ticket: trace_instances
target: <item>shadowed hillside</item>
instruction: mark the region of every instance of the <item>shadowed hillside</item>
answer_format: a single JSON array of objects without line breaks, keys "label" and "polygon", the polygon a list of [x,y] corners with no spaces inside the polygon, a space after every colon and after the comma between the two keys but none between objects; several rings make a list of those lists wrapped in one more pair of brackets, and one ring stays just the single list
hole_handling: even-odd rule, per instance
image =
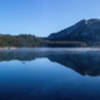
[{"label": "shadowed hillside", "polygon": [[[75,46],[79,46],[79,42],[80,44],[80,46],[84,47],[84,43],[86,47],[87,46],[100,46],[100,19],[93,19],[85,20],[86,19],[82,20],[70,27],[60,31],[56,33],[50,34],[47,39],[51,41],[57,41],[57,42],[59,41],[63,43],[63,41],[66,41],[66,45],[68,45],[68,44],[73,46],[77,45]],[[74,44],[75,41],[77,44]]]}]

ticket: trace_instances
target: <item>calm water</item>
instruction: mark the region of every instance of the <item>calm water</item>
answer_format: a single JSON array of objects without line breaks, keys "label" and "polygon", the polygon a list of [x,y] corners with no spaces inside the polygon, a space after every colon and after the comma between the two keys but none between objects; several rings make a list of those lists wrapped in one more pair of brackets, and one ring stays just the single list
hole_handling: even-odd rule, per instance
[{"label": "calm water", "polygon": [[6,50],[0,50],[0,100],[100,100],[100,50],[81,49],[56,49],[58,48],[54,49],[42,48],[44,49],[26,49]]}]

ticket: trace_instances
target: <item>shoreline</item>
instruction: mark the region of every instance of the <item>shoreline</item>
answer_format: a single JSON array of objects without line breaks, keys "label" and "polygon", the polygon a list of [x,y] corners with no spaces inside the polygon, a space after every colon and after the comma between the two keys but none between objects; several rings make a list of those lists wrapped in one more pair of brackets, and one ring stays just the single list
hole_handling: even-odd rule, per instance
[{"label": "shoreline", "polygon": [[100,51],[100,48],[98,47],[63,47],[65,48],[61,47],[54,47],[56,48],[52,47],[0,47],[0,51],[5,50],[34,50],[47,51],[63,51],[61,50],[68,51]]}]

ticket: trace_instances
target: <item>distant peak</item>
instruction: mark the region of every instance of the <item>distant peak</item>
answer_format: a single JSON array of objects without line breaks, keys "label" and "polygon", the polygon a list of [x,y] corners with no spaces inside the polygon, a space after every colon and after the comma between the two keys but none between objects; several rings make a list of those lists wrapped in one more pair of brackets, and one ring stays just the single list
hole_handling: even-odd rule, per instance
[{"label": "distant peak", "polygon": [[88,21],[86,19],[82,19],[84,20],[81,20],[77,23],[75,24],[82,25],[88,24]]},{"label": "distant peak", "polygon": [[89,19],[87,20],[87,24],[91,24],[99,22],[100,24],[100,19],[92,18],[94,19]]},{"label": "distant peak", "polygon": [[78,22],[78,24],[91,24],[95,23],[100,22],[100,19],[93,18],[91,19],[86,20],[88,19],[84,19]]},{"label": "distant peak", "polygon": [[90,19],[87,21],[91,22],[95,22],[100,21],[100,19],[92,18],[94,19]]},{"label": "distant peak", "polygon": [[78,22],[80,23],[84,23],[88,20],[84,19],[80,21]]}]

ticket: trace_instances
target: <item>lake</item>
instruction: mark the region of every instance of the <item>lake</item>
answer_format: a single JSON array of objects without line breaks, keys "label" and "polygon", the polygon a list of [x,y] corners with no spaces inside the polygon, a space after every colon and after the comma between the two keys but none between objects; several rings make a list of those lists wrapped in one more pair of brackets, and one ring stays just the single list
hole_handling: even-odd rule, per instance
[{"label": "lake", "polygon": [[64,48],[23,48],[19,49],[1,49],[0,52],[0,100],[100,100],[100,49],[88,48],[68,48],[70,49]]}]

